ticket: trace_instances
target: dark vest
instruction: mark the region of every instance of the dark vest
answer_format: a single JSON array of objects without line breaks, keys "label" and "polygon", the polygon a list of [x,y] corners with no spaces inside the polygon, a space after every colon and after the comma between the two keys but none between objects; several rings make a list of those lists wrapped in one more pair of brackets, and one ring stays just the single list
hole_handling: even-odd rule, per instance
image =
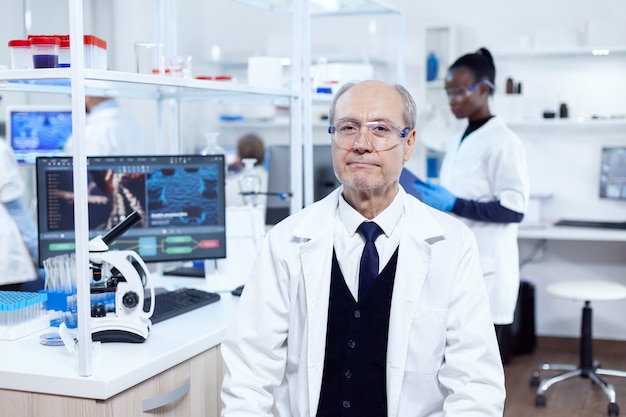
[{"label": "dark vest", "polygon": [[334,252],[333,258],[324,368],[317,417],[387,417],[386,384],[386,356],[391,299],[396,269],[398,249],[362,299],[357,303],[347,287]]}]

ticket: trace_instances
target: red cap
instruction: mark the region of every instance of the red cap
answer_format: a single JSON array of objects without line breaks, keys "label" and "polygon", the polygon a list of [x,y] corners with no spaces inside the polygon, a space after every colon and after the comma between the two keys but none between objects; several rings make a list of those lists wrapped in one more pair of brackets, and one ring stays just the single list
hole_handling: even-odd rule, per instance
[{"label": "red cap", "polygon": [[97,37],[93,35],[84,35],[84,44],[87,45],[93,45],[99,47],[106,50],[107,46],[106,41]]},{"label": "red cap", "polygon": [[31,37],[30,40],[30,44],[33,45],[35,44],[40,45],[60,45],[60,39],[57,37],[38,36],[36,37]]},{"label": "red cap", "polygon": [[218,75],[213,78],[217,81],[231,81],[232,79],[232,77],[227,75]]},{"label": "red cap", "polygon": [[30,41],[28,40],[24,40],[18,39],[20,40],[9,40],[8,45],[10,47],[30,47]]}]

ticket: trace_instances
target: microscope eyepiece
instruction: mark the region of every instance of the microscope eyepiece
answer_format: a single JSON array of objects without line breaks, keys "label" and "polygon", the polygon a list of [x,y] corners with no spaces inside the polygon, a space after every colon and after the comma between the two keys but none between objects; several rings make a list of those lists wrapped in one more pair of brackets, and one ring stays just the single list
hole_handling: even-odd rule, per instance
[{"label": "microscope eyepiece", "polygon": [[108,246],[129,229],[141,220],[141,215],[137,211],[133,211],[129,216],[110,230],[104,235],[102,237],[102,241]]}]

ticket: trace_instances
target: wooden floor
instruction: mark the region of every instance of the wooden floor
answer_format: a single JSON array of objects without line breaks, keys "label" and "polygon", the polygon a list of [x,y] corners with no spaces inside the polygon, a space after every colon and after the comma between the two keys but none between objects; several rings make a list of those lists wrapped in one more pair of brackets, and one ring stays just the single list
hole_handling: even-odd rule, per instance
[{"label": "wooden floor", "polygon": [[[555,384],[546,392],[546,407],[535,407],[535,398],[536,388],[530,385],[531,372],[542,363],[560,363],[577,365],[579,362],[578,339],[538,337],[536,350],[531,354],[514,356],[509,364],[505,366],[507,396],[505,407],[504,417],[596,417],[608,416],[608,399],[600,387],[593,383],[587,378],[576,377]],[[602,368],[622,370],[626,371],[626,342],[595,340],[594,345],[594,358]],[[614,385],[616,393],[616,401],[621,410],[620,415],[626,416],[626,378],[611,376],[605,378]],[[555,371],[542,371],[540,379],[560,373]]]}]

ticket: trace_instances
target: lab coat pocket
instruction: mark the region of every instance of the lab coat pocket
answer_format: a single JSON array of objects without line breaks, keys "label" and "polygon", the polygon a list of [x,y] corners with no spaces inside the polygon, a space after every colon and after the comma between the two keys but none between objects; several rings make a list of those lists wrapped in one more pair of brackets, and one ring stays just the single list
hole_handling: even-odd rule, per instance
[{"label": "lab coat pocket", "polygon": [[417,312],[411,328],[411,332],[409,338],[409,348],[407,352],[406,371],[418,373],[432,373],[437,371],[442,363],[445,344],[447,310],[442,310],[419,308]]}]

